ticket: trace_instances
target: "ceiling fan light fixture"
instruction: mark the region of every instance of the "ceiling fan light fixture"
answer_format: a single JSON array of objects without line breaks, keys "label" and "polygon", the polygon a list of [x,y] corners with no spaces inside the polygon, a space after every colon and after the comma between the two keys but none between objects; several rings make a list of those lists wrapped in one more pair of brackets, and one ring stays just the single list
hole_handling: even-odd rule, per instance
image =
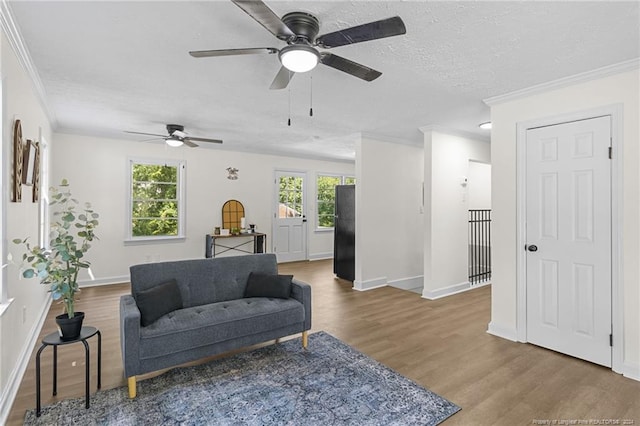
[{"label": "ceiling fan light fixture", "polygon": [[180,139],[172,136],[167,138],[165,140],[166,144],[172,147],[179,147],[183,145],[183,141]]},{"label": "ceiling fan light fixture", "polygon": [[492,128],[492,122],[488,121],[490,122],[486,122],[479,124],[479,127],[482,129],[488,130]]},{"label": "ceiling fan light fixture", "polygon": [[279,54],[279,58],[283,66],[292,72],[301,73],[310,71],[319,63],[319,54],[314,48],[305,44],[297,44],[293,45],[287,46],[280,50]]}]

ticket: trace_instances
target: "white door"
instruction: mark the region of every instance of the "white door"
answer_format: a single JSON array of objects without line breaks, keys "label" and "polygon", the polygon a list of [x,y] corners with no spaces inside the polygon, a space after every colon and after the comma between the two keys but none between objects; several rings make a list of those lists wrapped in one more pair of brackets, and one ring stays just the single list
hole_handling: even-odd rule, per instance
[{"label": "white door", "polygon": [[579,358],[610,367],[612,360],[610,341],[611,326],[611,165],[609,155],[611,136],[610,116],[595,118],[528,130],[526,140],[526,232],[527,252],[526,259],[527,339],[531,343]]},{"label": "white door", "polygon": [[276,171],[275,182],[275,206],[273,230],[273,252],[276,253],[278,262],[286,262],[306,260],[307,256],[307,242],[305,200],[306,174],[297,172]]}]

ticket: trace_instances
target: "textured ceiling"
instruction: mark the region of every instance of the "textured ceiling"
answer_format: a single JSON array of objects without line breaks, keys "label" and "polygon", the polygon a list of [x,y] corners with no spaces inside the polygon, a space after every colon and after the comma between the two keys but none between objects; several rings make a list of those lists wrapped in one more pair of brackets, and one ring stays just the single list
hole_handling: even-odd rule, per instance
[{"label": "textured ceiling", "polygon": [[[268,88],[280,66],[276,54],[195,59],[187,55],[189,50],[285,46],[230,1],[69,1],[17,1],[8,3],[40,79],[58,131],[139,140],[145,138],[124,134],[124,130],[164,134],[164,123],[182,123],[191,135],[224,139],[224,145],[206,148],[282,154],[344,160],[354,159],[354,135],[364,132],[421,145],[421,126],[436,125],[489,138],[477,125],[490,117],[483,99],[640,57],[640,15],[638,2],[506,2],[330,1],[265,1],[278,16],[297,10],[310,12],[320,19],[321,34],[399,14],[408,28],[406,35],[335,48],[330,51],[383,72],[381,78],[369,83],[321,65],[309,73],[295,75],[288,90],[273,91]],[[309,116],[312,97],[314,116]],[[291,126],[286,125],[291,110]]]}]

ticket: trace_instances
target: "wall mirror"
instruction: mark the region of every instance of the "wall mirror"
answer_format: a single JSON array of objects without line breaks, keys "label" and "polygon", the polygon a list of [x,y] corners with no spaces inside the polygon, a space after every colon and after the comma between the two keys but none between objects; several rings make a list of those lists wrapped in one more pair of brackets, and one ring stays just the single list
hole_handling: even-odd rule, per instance
[{"label": "wall mirror", "polygon": [[244,207],[242,203],[236,200],[229,200],[225,202],[222,208],[222,229],[229,229],[236,228],[240,229],[241,225],[241,218],[245,216],[245,212]]}]

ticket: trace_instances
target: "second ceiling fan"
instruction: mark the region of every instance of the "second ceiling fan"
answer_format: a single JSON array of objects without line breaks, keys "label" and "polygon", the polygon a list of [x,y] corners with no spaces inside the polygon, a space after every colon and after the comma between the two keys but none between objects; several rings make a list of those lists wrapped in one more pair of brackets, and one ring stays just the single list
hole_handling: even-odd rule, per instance
[{"label": "second ceiling fan", "polygon": [[277,54],[282,65],[269,89],[285,89],[295,73],[309,71],[320,63],[370,82],[383,74],[376,70],[331,53],[319,51],[316,47],[326,49],[404,34],[406,29],[402,19],[398,16],[344,29],[318,36],[319,22],[317,18],[307,12],[293,12],[285,14],[281,19],[261,0],[231,0],[240,8],[280,40],[285,41],[288,45],[281,49],[270,47],[189,51],[190,55],[197,58],[253,54]]}]

